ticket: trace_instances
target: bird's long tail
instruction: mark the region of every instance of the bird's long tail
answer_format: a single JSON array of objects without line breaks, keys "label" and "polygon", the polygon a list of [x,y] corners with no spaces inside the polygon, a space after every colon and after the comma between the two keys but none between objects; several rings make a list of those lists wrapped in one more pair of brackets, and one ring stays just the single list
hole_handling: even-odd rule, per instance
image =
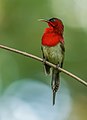
[{"label": "bird's long tail", "polygon": [[53,93],[53,106],[55,103],[55,99],[56,93],[59,87],[60,82],[59,77],[59,71],[58,70],[53,68],[52,73],[52,78],[51,85]]}]

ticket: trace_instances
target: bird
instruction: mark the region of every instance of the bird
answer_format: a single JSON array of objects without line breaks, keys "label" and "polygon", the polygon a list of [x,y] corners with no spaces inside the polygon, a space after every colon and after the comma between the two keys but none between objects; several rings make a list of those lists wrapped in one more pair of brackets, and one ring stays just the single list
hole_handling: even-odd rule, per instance
[{"label": "bird", "polygon": [[[60,77],[59,75],[61,71],[60,72],[57,68],[60,67],[62,68],[63,66],[64,58],[65,54],[64,39],[63,34],[64,30],[64,26],[62,22],[59,18],[57,18],[53,17],[55,18],[45,19],[40,19],[40,21],[45,22],[49,25],[48,26],[47,29],[46,27],[42,36],[41,43],[41,47],[42,53],[44,64],[45,71],[48,75],[49,74],[51,73],[52,75],[51,86],[53,94],[53,105],[55,104],[55,100],[56,92],[58,91],[60,83]],[[45,61],[51,62],[52,63],[56,65],[58,67],[56,68],[54,68],[46,64]]]}]

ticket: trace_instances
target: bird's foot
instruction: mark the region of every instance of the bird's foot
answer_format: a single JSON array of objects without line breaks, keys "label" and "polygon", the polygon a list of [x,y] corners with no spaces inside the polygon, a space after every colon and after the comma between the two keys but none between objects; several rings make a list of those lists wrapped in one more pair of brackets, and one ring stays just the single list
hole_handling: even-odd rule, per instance
[{"label": "bird's foot", "polygon": [[46,62],[46,59],[44,57],[43,59],[43,63],[45,66]]},{"label": "bird's foot", "polygon": [[58,63],[56,66],[56,70],[57,68],[60,73],[62,71],[59,70],[60,66]]}]

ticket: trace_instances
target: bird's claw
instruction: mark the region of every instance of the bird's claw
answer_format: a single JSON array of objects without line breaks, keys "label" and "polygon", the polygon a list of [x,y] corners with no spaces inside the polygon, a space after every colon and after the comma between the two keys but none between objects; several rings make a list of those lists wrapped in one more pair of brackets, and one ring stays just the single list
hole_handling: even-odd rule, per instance
[{"label": "bird's claw", "polygon": [[43,59],[43,63],[45,66],[46,62],[46,59],[44,57]]},{"label": "bird's claw", "polygon": [[56,67],[58,70],[58,71],[62,72],[59,70],[60,65],[58,64],[57,64]]}]

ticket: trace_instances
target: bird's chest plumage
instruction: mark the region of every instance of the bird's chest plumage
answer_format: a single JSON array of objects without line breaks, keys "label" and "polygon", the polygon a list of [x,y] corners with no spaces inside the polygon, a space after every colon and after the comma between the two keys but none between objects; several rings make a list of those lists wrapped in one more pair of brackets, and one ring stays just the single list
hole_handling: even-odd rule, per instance
[{"label": "bird's chest plumage", "polygon": [[45,58],[47,58],[49,62],[51,62],[55,64],[58,64],[59,62],[60,66],[63,59],[63,55],[61,45],[61,43],[56,44],[58,45],[52,47],[46,46],[41,46],[43,47],[43,51]]}]

